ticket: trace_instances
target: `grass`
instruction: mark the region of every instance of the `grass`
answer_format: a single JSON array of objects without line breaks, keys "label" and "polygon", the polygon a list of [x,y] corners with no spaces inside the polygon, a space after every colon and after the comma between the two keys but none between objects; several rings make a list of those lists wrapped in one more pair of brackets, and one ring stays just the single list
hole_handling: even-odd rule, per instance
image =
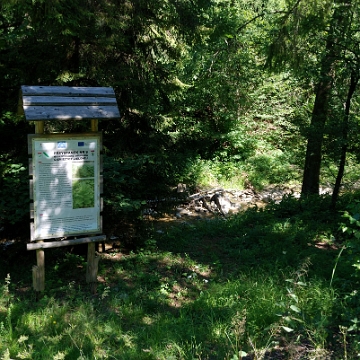
[{"label": "grass", "polygon": [[[339,256],[341,235],[338,231],[340,216],[327,211],[328,198],[306,205],[288,197],[279,205],[271,204],[265,209],[250,209],[229,219],[217,218],[206,221],[176,223],[172,225],[150,224],[147,235],[134,252],[123,248],[112,249],[101,255],[98,290],[96,296],[91,294],[85,280],[85,262],[83,256],[57,249],[46,250],[46,290],[38,302],[31,288],[30,270],[35,260],[34,253],[12,253],[0,266],[0,274],[4,280],[0,292],[0,359],[230,359],[354,359],[359,351],[357,278],[351,263],[345,261],[347,249]],[[23,263],[20,269],[15,263]]]}]

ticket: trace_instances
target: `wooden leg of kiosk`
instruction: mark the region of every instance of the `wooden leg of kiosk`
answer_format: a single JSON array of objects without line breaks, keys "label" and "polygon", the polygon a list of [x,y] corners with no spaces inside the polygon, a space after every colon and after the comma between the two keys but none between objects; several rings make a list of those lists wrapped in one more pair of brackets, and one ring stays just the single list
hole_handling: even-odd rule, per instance
[{"label": "wooden leg of kiosk", "polygon": [[[88,243],[87,267],[86,280],[90,285],[91,292],[95,295],[97,288],[97,279],[98,267],[99,259],[100,258],[95,255],[95,243]],[[91,119],[91,123],[90,127],[92,132],[97,132],[98,130],[98,119]]]},{"label": "wooden leg of kiosk", "polygon": [[35,291],[39,292],[43,292],[45,288],[45,253],[43,249],[37,249],[36,252],[37,261],[37,265],[32,267],[33,277],[33,286]]},{"label": "wooden leg of kiosk", "polygon": [[[34,268],[32,269],[33,275],[33,286],[35,291],[38,292],[43,292],[45,288],[45,253],[43,249],[37,249],[36,251],[37,265],[32,267]],[[38,134],[43,134],[44,132],[44,121],[36,121],[35,124],[35,133]],[[42,244],[42,241],[37,242]]]},{"label": "wooden leg of kiosk", "polygon": [[87,265],[86,280],[90,285],[91,291],[94,295],[96,293],[97,287],[97,276],[99,259],[100,258],[95,255],[95,243],[88,243]]},{"label": "wooden leg of kiosk", "polygon": [[97,285],[97,278],[99,258],[95,253],[95,243],[100,241],[103,242],[107,239],[105,235],[98,235],[70,240],[43,242],[45,241],[39,241],[27,244],[27,250],[36,250],[37,260],[37,265],[33,267],[33,284],[34,288],[37,292],[44,291],[45,287],[45,255],[44,250],[50,248],[56,248],[73,245],[88,243],[88,253],[87,262],[86,279],[87,283],[90,283],[92,293],[96,293]]}]

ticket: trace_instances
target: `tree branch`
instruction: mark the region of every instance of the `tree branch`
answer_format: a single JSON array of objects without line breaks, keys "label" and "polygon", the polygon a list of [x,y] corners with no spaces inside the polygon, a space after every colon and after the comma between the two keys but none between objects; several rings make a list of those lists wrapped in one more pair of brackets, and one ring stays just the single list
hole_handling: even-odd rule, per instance
[{"label": "tree branch", "polygon": [[[302,0],[297,0],[294,6],[288,11],[276,11],[270,12],[271,15],[282,14],[286,15],[285,16],[284,18],[286,19],[292,14],[295,9],[299,4]],[[259,18],[264,16],[266,13],[264,10],[263,12],[257,15],[248,21],[246,22],[237,29],[237,33],[238,33],[248,26],[250,24],[255,21]]]}]

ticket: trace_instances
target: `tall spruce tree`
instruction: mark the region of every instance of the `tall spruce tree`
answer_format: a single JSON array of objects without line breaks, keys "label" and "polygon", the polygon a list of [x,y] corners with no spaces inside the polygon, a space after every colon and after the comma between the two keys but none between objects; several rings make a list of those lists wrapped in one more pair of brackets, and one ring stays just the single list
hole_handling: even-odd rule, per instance
[{"label": "tall spruce tree", "polygon": [[[276,11],[280,16],[274,18],[274,30],[270,39],[271,44],[269,48],[268,66],[279,69],[290,68],[303,83],[313,86],[315,95],[309,127],[307,133],[307,144],[302,185],[302,196],[319,193],[321,165],[323,156],[322,152],[325,127],[330,116],[330,104],[334,97],[334,82],[340,79],[348,65],[344,50],[349,43],[349,38],[355,38],[354,23],[358,23],[358,10],[359,4],[357,0],[319,1],[315,0],[309,1],[298,0],[292,2],[288,2],[283,11]],[[339,70],[341,71],[335,71],[335,67]]]},{"label": "tall spruce tree", "polygon": [[324,52],[321,59],[320,77],[315,90],[316,93],[308,136],[302,187],[302,195],[315,194],[319,193],[321,163],[322,155],[322,147],[325,125],[329,115],[329,103],[335,78],[334,67],[336,61],[342,61],[342,44],[347,34],[350,11],[352,6],[351,0],[338,0],[334,2],[334,8],[330,23],[329,31],[326,36],[326,44]]}]

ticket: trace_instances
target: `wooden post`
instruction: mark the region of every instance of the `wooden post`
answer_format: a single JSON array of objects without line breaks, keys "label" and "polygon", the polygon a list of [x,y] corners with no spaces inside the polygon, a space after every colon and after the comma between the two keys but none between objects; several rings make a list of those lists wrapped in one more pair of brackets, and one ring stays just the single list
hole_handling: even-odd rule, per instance
[{"label": "wooden post", "polygon": [[38,134],[43,134],[44,132],[44,121],[35,121],[35,133]]},{"label": "wooden post", "polygon": [[91,119],[91,131],[93,132],[97,132],[98,130],[98,119]]},{"label": "wooden post", "polygon": [[[45,251],[42,249],[37,249],[36,251],[37,265],[33,267],[33,286],[35,291],[40,292],[44,291],[45,287]],[[44,132],[44,121],[36,121],[35,124],[35,133],[38,134],[43,134]]]},{"label": "wooden post", "polygon": [[96,293],[97,285],[97,276],[99,259],[100,258],[95,255],[95,243],[88,243],[87,265],[86,280],[86,282],[90,284],[91,291],[94,295]]},{"label": "wooden post", "polygon": [[34,268],[32,269],[33,275],[33,286],[35,291],[40,292],[44,291],[45,287],[45,253],[43,249],[36,250],[37,265],[32,267]]},{"label": "wooden post", "polygon": [[[91,132],[98,132],[98,119],[91,119]],[[103,241],[101,243],[102,247],[102,251],[104,254],[105,250],[105,242]],[[96,250],[99,251],[99,243],[96,243]]]}]

